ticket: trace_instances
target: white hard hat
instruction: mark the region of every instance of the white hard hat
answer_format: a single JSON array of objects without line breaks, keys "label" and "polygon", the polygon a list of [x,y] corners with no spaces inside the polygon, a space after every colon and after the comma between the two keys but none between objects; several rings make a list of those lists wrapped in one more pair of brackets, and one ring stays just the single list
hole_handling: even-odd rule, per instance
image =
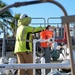
[{"label": "white hard hat", "polygon": [[22,19],[29,16],[25,15],[27,14],[22,14],[20,17],[20,19]]}]

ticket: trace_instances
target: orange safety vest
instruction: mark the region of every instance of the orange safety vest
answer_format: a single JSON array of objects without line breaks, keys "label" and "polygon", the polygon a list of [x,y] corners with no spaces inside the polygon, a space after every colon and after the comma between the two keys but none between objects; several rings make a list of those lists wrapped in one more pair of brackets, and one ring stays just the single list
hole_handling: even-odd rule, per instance
[{"label": "orange safety vest", "polygon": [[[40,33],[40,38],[42,39],[46,39],[46,40],[53,37],[53,30],[45,30],[41,32]],[[49,46],[47,42],[41,42],[41,46],[44,47],[48,47]],[[52,44],[53,43],[50,43],[50,47]]]}]

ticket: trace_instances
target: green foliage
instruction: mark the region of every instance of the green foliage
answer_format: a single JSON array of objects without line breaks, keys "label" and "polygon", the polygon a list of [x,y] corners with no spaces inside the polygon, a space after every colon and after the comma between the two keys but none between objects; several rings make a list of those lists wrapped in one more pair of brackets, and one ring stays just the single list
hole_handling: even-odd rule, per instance
[{"label": "green foliage", "polygon": [[17,20],[19,19],[20,15],[21,14],[15,14],[14,18]]}]

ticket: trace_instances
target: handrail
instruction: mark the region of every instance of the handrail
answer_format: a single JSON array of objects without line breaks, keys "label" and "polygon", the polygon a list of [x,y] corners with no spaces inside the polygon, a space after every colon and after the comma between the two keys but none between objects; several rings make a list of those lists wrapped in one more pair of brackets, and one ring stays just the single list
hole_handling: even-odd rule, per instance
[{"label": "handrail", "polygon": [[43,64],[39,63],[35,64],[30,63],[28,64],[0,64],[0,70],[1,68],[4,69],[2,68],[7,69],[50,69],[50,68],[54,69],[57,68],[55,69],[59,68],[64,69],[62,68],[67,69],[65,68],[70,69],[71,67],[70,63],[49,63]]},{"label": "handrail", "polygon": [[[61,8],[61,9],[64,14],[64,16],[68,16],[68,15],[64,7],[59,3],[53,0],[54,1],[50,0],[46,1],[47,0],[43,1],[36,1],[24,2],[17,2],[11,5],[5,7],[0,10],[0,14],[1,14],[8,9],[12,7],[18,7],[28,5],[41,3],[48,2],[52,3],[56,5],[60,8]],[[68,44],[70,51],[70,57],[71,67],[72,75],[74,75],[74,63],[73,58],[72,47],[72,43],[70,35],[69,26],[68,22],[67,24],[65,24],[67,35]],[[70,45],[70,43],[71,43],[71,44]]]}]

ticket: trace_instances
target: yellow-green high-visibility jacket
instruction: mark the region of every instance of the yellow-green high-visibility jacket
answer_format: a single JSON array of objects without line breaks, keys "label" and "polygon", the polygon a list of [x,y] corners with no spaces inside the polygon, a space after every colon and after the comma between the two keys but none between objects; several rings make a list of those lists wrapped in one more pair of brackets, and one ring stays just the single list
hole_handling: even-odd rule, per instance
[{"label": "yellow-green high-visibility jacket", "polygon": [[[17,30],[16,37],[15,50],[14,52],[16,53],[17,52],[24,52],[29,51],[27,52],[32,52],[32,42],[26,42],[27,38],[28,36],[30,41],[31,40],[32,40],[31,36],[32,38],[31,34],[29,35],[30,34],[28,33],[33,31],[33,27],[29,26],[20,25]],[[42,30],[40,29],[42,28],[38,27],[34,29],[34,32]],[[29,44],[30,49],[26,48],[28,47]]]}]

